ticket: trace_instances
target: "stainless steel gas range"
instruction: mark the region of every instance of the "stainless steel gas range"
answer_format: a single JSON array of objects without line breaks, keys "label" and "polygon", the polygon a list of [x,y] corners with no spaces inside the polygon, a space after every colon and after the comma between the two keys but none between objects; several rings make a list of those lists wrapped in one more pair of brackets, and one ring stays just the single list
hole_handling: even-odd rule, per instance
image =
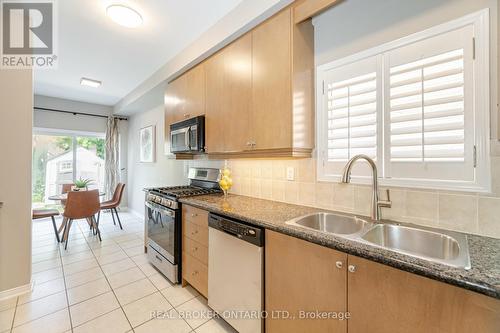
[{"label": "stainless steel gas range", "polygon": [[178,199],[184,197],[216,193],[222,193],[218,184],[219,173],[219,169],[201,168],[190,168],[188,176],[189,180],[189,186],[184,186],[153,188],[147,190],[145,205],[145,220],[147,232],[147,251],[150,262],[168,278],[172,283],[179,283],[181,280],[181,241],[182,237],[181,222],[181,204]]}]

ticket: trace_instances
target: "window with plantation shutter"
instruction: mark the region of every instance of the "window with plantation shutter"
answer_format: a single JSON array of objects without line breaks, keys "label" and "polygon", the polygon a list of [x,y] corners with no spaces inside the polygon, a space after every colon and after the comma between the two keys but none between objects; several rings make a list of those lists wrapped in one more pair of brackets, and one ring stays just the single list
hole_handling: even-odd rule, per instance
[{"label": "window with plantation shutter", "polygon": [[385,110],[387,122],[385,126],[385,133],[388,138],[386,162],[386,177],[398,179],[431,179],[455,181],[474,181],[474,115],[473,96],[474,92],[473,77],[473,26],[468,26],[412,43],[384,53],[386,79],[385,84],[387,95]]},{"label": "window with plantation shutter", "polygon": [[[318,67],[318,115],[317,119],[318,167],[318,180],[338,180],[347,161],[355,155],[364,154],[375,160],[382,183],[388,185],[480,191],[487,191],[490,186],[488,143],[489,139],[489,104],[488,35],[487,12],[480,12],[349,57]],[[353,171],[353,180],[365,184],[371,173],[366,164],[360,163]]]}]

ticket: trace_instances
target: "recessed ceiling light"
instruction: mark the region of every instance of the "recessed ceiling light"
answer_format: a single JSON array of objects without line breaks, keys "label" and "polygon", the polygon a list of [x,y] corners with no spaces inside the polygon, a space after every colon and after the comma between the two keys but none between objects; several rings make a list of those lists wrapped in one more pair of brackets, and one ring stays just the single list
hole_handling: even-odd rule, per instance
[{"label": "recessed ceiling light", "polygon": [[101,81],[94,80],[86,78],[81,78],[80,84],[83,86],[87,86],[95,88],[99,87],[102,83]]},{"label": "recessed ceiling light", "polygon": [[106,8],[106,12],[108,16],[116,23],[126,27],[133,28],[140,26],[143,22],[142,16],[138,12],[131,8],[123,5],[112,5]]}]

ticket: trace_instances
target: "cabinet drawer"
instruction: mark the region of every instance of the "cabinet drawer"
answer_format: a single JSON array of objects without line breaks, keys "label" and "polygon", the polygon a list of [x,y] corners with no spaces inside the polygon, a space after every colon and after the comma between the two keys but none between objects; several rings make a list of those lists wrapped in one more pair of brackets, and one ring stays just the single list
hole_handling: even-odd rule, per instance
[{"label": "cabinet drawer", "polygon": [[208,265],[208,247],[185,236],[183,239],[183,251],[188,254],[197,259],[206,265]]},{"label": "cabinet drawer", "polygon": [[200,209],[187,205],[183,205],[182,210],[183,221],[184,220],[189,221],[196,224],[200,226],[203,226],[208,228],[208,211],[207,211]]},{"label": "cabinet drawer", "polygon": [[183,221],[183,232],[184,236],[189,238],[201,244],[201,245],[208,246],[208,227],[206,226],[203,227],[191,222],[192,221]]},{"label": "cabinet drawer", "polygon": [[207,265],[204,264],[190,255],[184,252],[183,255],[183,278],[203,295],[203,296],[208,297],[208,270]]}]

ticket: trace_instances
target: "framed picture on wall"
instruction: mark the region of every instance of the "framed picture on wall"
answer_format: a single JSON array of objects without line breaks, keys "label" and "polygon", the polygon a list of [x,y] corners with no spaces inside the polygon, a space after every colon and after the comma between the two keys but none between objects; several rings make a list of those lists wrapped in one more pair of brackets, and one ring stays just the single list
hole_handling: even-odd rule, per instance
[{"label": "framed picture on wall", "polygon": [[155,162],[156,148],[156,143],[155,126],[151,125],[140,129],[140,162],[151,163]]}]

